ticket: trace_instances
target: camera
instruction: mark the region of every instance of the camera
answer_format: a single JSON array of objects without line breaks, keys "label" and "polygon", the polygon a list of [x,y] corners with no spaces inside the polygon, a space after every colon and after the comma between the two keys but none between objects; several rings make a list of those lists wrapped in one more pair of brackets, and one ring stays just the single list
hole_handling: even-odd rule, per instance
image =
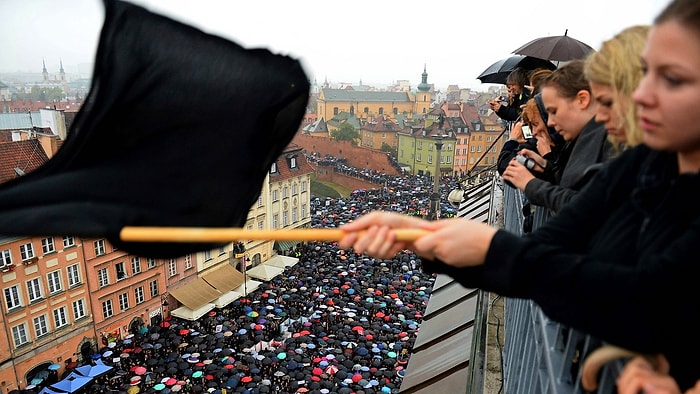
[{"label": "camera", "polygon": [[527,125],[522,125],[522,130],[523,136],[527,139],[534,137],[529,126]]},{"label": "camera", "polygon": [[503,95],[498,97],[497,101],[502,102],[508,102],[508,97]]},{"label": "camera", "polygon": [[515,157],[516,161],[523,165],[528,169],[531,170],[534,168],[535,164],[534,160],[533,160],[522,155],[516,155]]}]

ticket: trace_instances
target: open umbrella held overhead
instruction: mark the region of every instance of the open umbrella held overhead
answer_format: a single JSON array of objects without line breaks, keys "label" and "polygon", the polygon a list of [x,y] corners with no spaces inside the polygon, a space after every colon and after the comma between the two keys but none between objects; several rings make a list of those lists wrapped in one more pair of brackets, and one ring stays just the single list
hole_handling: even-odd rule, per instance
[{"label": "open umbrella held overhead", "polygon": [[508,76],[514,69],[519,67],[529,71],[540,68],[545,68],[551,70],[555,69],[556,65],[549,61],[535,57],[520,55],[514,55],[500,60],[494,63],[484,70],[477,78],[483,83],[490,83],[505,84]]},{"label": "open umbrella held overhead", "polygon": [[538,38],[531,41],[516,49],[512,53],[521,55],[530,56],[546,60],[555,61],[568,61],[578,59],[583,59],[590,53],[594,51],[592,47],[574,38],[568,36],[568,28],[563,36],[550,36]]}]

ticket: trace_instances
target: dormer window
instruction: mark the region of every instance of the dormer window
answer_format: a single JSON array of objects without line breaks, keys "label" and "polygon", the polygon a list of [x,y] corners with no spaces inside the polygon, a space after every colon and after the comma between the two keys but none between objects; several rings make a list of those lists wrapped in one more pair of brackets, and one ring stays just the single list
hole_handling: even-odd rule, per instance
[{"label": "dormer window", "polygon": [[270,169],[270,173],[273,174],[274,174],[278,172],[277,167],[277,163],[275,162],[273,162]]},{"label": "dormer window", "polygon": [[297,167],[296,157],[292,157],[290,160],[290,168],[293,169]]}]

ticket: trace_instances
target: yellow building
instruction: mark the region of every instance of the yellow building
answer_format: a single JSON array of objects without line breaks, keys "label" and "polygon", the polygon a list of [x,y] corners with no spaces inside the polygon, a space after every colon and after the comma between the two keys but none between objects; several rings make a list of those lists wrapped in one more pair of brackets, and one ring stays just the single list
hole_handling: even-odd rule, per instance
[{"label": "yellow building", "polygon": [[432,95],[430,91],[430,86],[427,82],[427,73],[424,68],[422,76],[422,81],[414,92],[406,91],[360,91],[348,89],[333,89],[325,88],[321,89],[317,102],[317,117],[329,120],[344,112],[362,119],[366,119],[372,116],[377,117],[385,114],[391,116],[399,114],[407,115],[412,114],[427,114],[430,110]]},{"label": "yellow building", "polygon": [[454,134],[441,128],[439,123],[434,123],[429,127],[416,127],[402,131],[397,134],[398,139],[397,162],[403,167],[408,169],[411,174],[416,175],[431,175],[435,174],[438,167],[437,160],[437,144],[441,144],[439,163],[439,170],[441,175],[452,175],[453,170],[454,150],[456,140]]},{"label": "yellow building", "polygon": [[374,119],[370,119],[360,127],[361,146],[373,149],[381,149],[384,144],[396,150],[398,140],[397,133],[400,129],[400,126],[397,121],[385,115],[384,115]]}]

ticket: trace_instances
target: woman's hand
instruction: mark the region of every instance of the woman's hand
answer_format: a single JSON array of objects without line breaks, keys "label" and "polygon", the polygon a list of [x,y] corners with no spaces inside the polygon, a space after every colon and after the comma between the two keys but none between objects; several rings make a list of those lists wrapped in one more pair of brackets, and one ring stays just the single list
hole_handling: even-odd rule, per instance
[{"label": "woman's hand", "polygon": [[[431,260],[439,259],[445,263],[458,267],[473,266],[483,264],[492,239],[497,230],[489,225],[475,221],[457,218],[429,221],[397,213],[374,211],[340,227],[346,234],[339,242],[340,248],[347,248],[352,247],[356,253],[363,253],[380,258],[391,258],[404,249],[410,249],[422,257]],[[396,241],[396,235],[392,230],[399,228],[417,228],[427,230],[427,234],[409,242],[402,242]]]},{"label": "woman's hand", "polygon": [[[668,363],[664,357],[660,355],[657,358],[657,368],[655,369],[651,362],[644,357],[639,356],[632,359],[626,364],[616,382],[618,394],[636,394],[643,392],[646,394],[680,394],[681,392],[679,387],[675,381],[668,373]],[[691,393],[691,390],[686,393]]]},{"label": "woman's hand", "polygon": [[521,149],[518,154],[534,161],[535,165],[533,171],[539,172],[543,172],[547,164],[547,160],[537,153],[532,151],[528,149]]},{"label": "woman's hand", "polygon": [[533,179],[535,179],[535,177],[525,166],[521,164],[514,158],[513,158],[508,165],[502,175],[503,179],[508,181],[514,186],[520,190],[524,191],[527,184]]},{"label": "woman's hand", "polygon": [[526,142],[526,138],[524,136],[522,129],[524,123],[523,121],[519,121],[512,126],[510,131],[509,138],[510,140],[514,140],[520,143],[522,143]]}]

